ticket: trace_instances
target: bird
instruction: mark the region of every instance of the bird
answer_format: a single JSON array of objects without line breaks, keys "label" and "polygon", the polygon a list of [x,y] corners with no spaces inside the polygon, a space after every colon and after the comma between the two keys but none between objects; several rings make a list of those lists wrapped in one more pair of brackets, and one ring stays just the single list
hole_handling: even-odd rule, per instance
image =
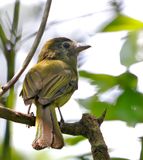
[{"label": "bird", "polygon": [[81,45],[75,41],[65,37],[57,37],[47,41],[41,50],[40,54],[39,54],[37,63],[29,70],[25,77],[20,95],[21,95],[24,101],[25,105],[30,105],[35,104],[36,108],[36,123],[35,121],[36,129],[36,135],[34,140],[32,144],[32,147],[37,150],[40,150],[48,147],[56,149],[60,149],[64,146],[64,142],[57,118],[55,109],[60,107],[64,105],[71,97],[74,91],[78,89],[78,81],[77,62],[77,58],[79,53],[84,50],[89,48],[89,45]]}]

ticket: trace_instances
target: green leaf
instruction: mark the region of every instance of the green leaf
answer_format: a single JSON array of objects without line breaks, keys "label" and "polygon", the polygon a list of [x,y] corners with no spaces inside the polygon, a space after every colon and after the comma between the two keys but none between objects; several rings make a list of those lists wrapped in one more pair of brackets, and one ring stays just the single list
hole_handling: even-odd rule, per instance
[{"label": "green leaf", "polygon": [[140,93],[134,90],[130,89],[126,89],[118,98],[113,110],[115,115],[114,115],[116,119],[125,121],[130,125],[135,125],[137,123],[143,122],[143,94]]},{"label": "green leaf", "polygon": [[66,138],[65,141],[68,145],[74,145],[86,139],[84,138],[86,137],[81,136],[78,136],[74,137]]},{"label": "green leaf", "polygon": [[111,22],[102,29],[102,32],[110,32],[121,31],[126,30],[130,31],[142,29],[143,27],[143,22],[140,21],[135,19],[122,14],[118,14]]},{"label": "green leaf", "polygon": [[137,123],[142,123],[143,121],[143,94],[131,89],[126,89],[117,99],[113,104],[110,104],[106,102],[101,102],[98,97],[98,96],[95,95],[83,100],[84,99],[79,99],[77,100],[79,104],[80,104],[87,109],[93,114],[94,114],[98,117],[100,117],[104,110],[107,108],[106,120],[121,120],[127,122],[127,124],[134,126]]},{"label": "green leaf", "polygon": [[1,24],[0,25],[0,39],[2,43],[2,48],[0,49],[3,49],[3,53],[7,58],[7,53],[6,55],[7,50],[6,45],[8,41],[7,37]]},{"label": "green leaf", "polygon": [[122,74],[117,77],[118,85],[121,87],[119,88],[125,89],[129,89],[127,88],[133,89],[137,89],[137,85],[138,81],[137,76],[127,71],[128,72],[126,72]]},{"label": "green leaf", "polygon": [[117,86],[117,78],[114,76],[109,75],[105,74],[95,74],[84,71],[80,71],[79,73],[81,77],[87,78],[91,80],[91,84],[97,85],[99,89],[99,92],[103,92],[115,86],[116,84]]},{"label": "green leaf", "polygon": [[5,43],[6,45],[7,39],[7,38],[3,28],[1,24],[0,25],[0,38],[4,46]]},{"label": "green leaf", "polygon": [[113,115],[110,115],[110,109],[113,105],[110,104],[105,102],[102,102],[99,100],[97,95],[95,95],[88,98],[84,99],[78,99],[77,102],[85,108],[89,110],[89,112],[97,116],[98,117],[100,117],[105,109],[107,109],[107,113],[105,119],[110,120],[114,119],[111,117]]},{"label": "green leaf", "polygon": [[16,0],[14,8],[13,20],[12,25],[12,29],[13,33],[15,31],[17,31],[19,19],[20,5],[20,4],[19,0]]},{"label": "green leaf", "polygon": [[120,54],[120,60],[121,64],[127,67],[128,67],[133,64],[138,62],[140,60],[137,60],[138,47],[137,43],[138,37],[138,32],[130,32],[128,35],[126,40],[121,49]]},{"label": "green leaf", "polygon": [[136,75],[133,74],[128,71],[118,76],[113,76],[105,74],[96,74],[85,71],[80,71],[79,73],[81,77],[82,77],[86,78],[90,80],[92,85],[96,85],[99,88],[98,93],[100,92],[104,92],[107,91],[115,86],[117,86],[117,84],[120,88],[124,89],[128,88],[135,89],[137,88],[137,84],[138,80]]},{"label": "green leaf", "polygon": [[16,0],[14,8],[13,19],[12,23],[11,36],[11,40],[10,40],[13,45],[15,45],[17,38],[17,34],[18,26],[19,18],[20,8],[20,4],[19,0]]}]

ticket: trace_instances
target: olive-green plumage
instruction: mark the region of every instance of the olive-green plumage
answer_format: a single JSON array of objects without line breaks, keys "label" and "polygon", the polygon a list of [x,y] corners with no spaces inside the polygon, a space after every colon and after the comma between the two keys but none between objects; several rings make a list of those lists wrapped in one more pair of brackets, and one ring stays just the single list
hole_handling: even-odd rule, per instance
[{"label": "olive-green plumage", "polygon": [[36,114],[36,126],[37,128],[35,140],[33,142],[32,147],[38,150],[46,147],[59,148],[63,148],[64,144],[63,138],[58,124],[55,111],[55,107],[60,107],[64,105],[70,98],[73,93],[77,88],[78,84],[77,63],[77,57],[79,52],[90,47],[91,46],[78,46],[75,42],[63,37],[58,37],[60,38],[55,38],[48,41],[46,43],[43,47],[39,56],[37,64],[33,67],[29,71],[26,76],[23,84],[23,88],[21,94],[23,98],[26,105],[30,104],[35,103],[37,109]]}]

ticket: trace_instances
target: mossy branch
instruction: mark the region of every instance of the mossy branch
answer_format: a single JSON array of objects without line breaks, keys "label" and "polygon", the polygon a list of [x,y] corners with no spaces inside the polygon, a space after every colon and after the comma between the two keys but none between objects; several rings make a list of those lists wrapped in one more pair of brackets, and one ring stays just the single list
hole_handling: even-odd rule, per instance
[{"label": "mossy branch", "polygon": [[[81,119],[77,122],[73,123],[60,123],[59,122],[62,133],[66,134],[75,135],[81,135],[87,138],[88,138],[89,141],[91,145],[91,150],[93,157],[94,160],[107,160],[111,159],[109,157],[108,150],[103,138],[102,134],[100,130],[101,121],[103,122],[105,114],[105,111],[101,116],[100,118],[96,118],[96,117],[90,114],[83,114]],[[0,106],[0,117],[5,119],[10,120],[14,122],[25,124],[31,126],[35,126],[35,118],[36,117],[25,114],[8,109],[4,107]],[[102,121],[101,119],[102,117]]]}]

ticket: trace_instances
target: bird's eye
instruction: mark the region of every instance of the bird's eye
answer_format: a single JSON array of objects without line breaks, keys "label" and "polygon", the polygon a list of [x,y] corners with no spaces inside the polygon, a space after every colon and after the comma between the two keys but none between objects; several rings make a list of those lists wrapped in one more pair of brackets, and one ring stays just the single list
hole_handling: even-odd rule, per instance
[{"label": "bird's eye", "polygon": [[63,42],[63,47],[67,49],[70,47],[70,44],[66,42],[64,44]]}]

